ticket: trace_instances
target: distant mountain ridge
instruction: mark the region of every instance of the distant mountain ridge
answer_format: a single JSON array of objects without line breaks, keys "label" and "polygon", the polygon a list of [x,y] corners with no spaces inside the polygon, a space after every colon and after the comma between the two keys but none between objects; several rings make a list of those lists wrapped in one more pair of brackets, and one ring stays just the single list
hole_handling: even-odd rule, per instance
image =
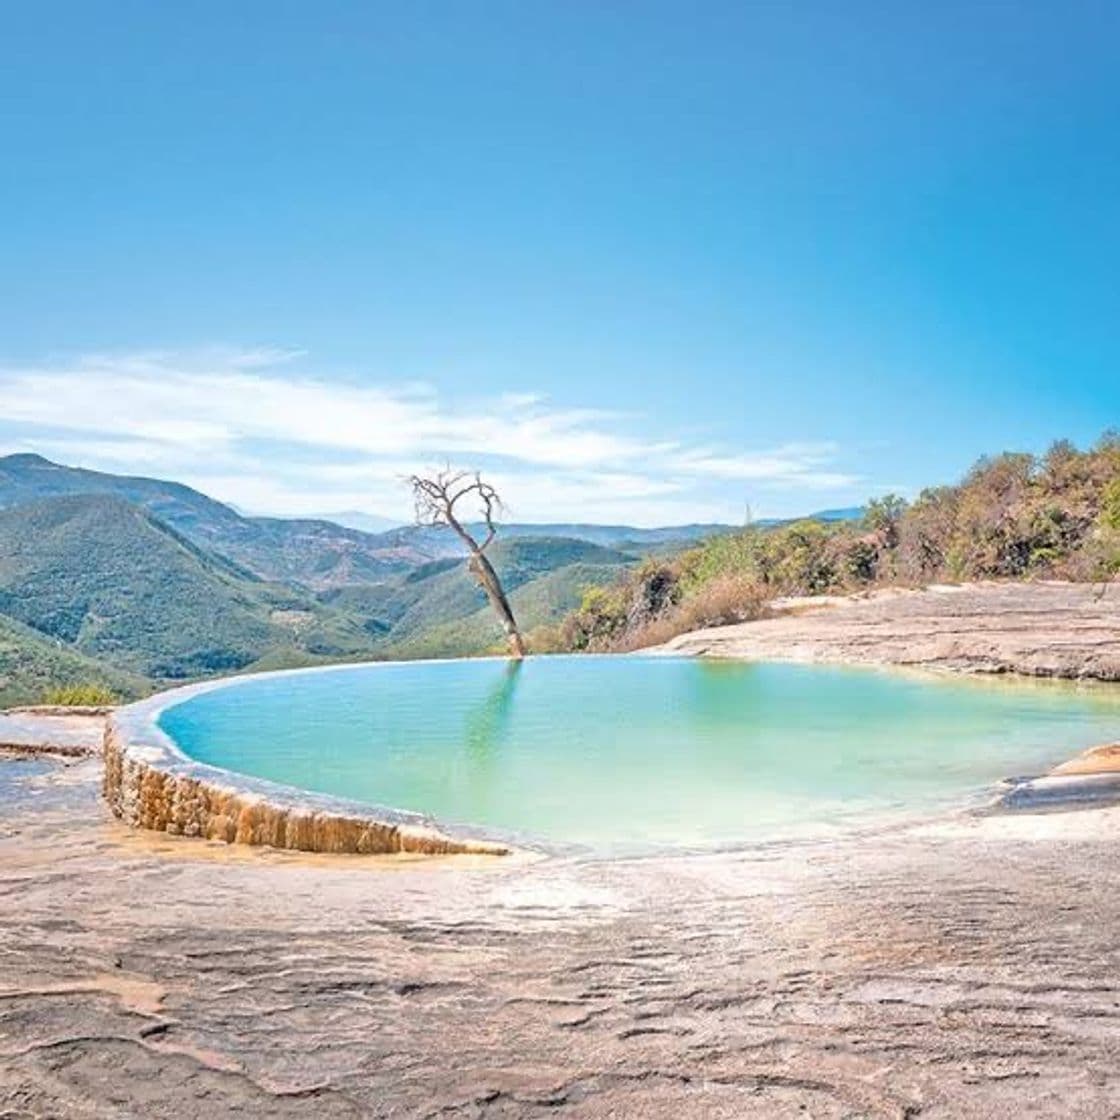
[{"label": "distant mountain ridge", "polygon": [[[320,661],[473,654],[500,647],[503,637],[482,594],[467,569],[460,540],[447,529],[406,525],[375,534],[316,518],[250,517],[181,483],[66,467],[31,453],[0,457],[0,701],[37,700],[46,684],[97,682],[128,698],[159,684],[228,672],[294,666]],[[583,523],[519,524],[503,524],[490,553],[525,631],[551,625],[579,605],[587,588],[609,584],[648,554],[669,554],[733,527],[703,524],[648,529]]]},{"label": "distant mountain ridge", "polygon": [[315,587],[389,577],[412,565],[416,559],[387,549],[368,534],[323,521],[244,517],[229,506],[180,483],[142,477],[123,476],[60,465],[37,455],[23,454],[0,458],[0,508],[11,507],[45,498],[81,495],[116,496],[139,506],[199,546],[221,554],[264,579],[293,581]]},{"label": "distant mountain ridge", "polygon": [[[528,538],[552,538],[583,541],[607,548],[656,549],[671,545],[684,545],[711,535],[734,531],[734,527],[720,524],[689,525],[653,528],[641,528],[623,525],[605,525],[585,523],[503,523],[498,527],[501,539]],[[378,538],[386,547],[423,555],[431,559],[466,555],[465,550],[460,540],[446,528],[411,525],[380,534]],[[467,528],[477,533],[485,531],[482,523],[468,523]]]},{"label": "distant mountain ridge", "polygon": [[[461,542],[448,530],[422,526],[403,526],[380,533],[371,533],[327,520],[247,516],[183,484],[138,476],[124,476],[61,465],[38,455],[23,453],[0,458],[0,508],[16,506],[44,498],[90,494],[112,495],[137,504],[199,546],[220,553],[264,579],[290,581],[318,589],[389,579],[431,559],[464,554]],[[502,524],[502,537],[551,536],[579,539],[606,547],[650,547],[694,540],[732,527],[714,524],[644,529],[626,526],[560,523],[544,525]]]},{"label": "distant mountain ridge", "polygon": [[864,506],[852,506],[818,511],[810,516],[809,519],[827,522],[855,521],[861,519],[866,513]]},{"label": "distant mountain ridge", "polygon": [[205,551],[138,506],[110,494],[83,494],[46,499],[0,511],[0,612],[77,651],[141,675],[166,680],[244,669],[264,655],[284,648],[305,657],[371,654],[369,634],[356,622],[288,586],[267,583],[222,556]]},{"label": "distant mountain ridge", "polygon": [[391,518],[355,510],[346,510],[335,512],[317,512],[309,515],[310,520],[331,522],[346,528],[357,530],[375,535],[380,534],[402,527],[404,522]]},{"label": "distant mountain ridge", "polygon": [[[156,685],[227,672],[305,664],[323,660],[356,660],[416,654],[478,653],[499,640],[484,598],[467,570],[454,535],[429,529],[377,536],[312,519],[250,518],[181,484],[67,468],[34,455],[0,458],[0,695],[6,703],[39,699],[47,684],[92,682],[130,698]],[[611,580],[639,555],[581,540],[503,533],[490,552],[528,627],[552,619],[577,606],[586,586]]]}]

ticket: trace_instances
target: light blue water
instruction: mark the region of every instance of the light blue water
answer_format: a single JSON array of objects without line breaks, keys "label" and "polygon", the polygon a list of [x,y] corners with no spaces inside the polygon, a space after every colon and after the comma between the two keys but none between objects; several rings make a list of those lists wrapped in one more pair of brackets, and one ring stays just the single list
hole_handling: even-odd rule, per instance
[{"label": "light blue water", "polygon": [[245,680],[166,708],[159,723],[185,753],[196,760],[303,788],[540,838],[613,850],[705,845],[816,833],[845,824],[962,803],[1008,775],[1036,772],[1082,748],[1120,737],[1120,688],[934,678],[857,669],[667,658],[565,657],[530,659],[519,667],[495,660],[386,664]]}]

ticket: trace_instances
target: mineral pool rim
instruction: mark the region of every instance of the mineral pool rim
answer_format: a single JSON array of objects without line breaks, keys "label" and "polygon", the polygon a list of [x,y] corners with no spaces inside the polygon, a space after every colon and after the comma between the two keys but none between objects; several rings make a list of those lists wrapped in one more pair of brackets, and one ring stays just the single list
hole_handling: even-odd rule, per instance
[{"label": "mineral pool rim", "polygon": [[[515,671],[504,658],[334,665],[229,678],[174,690],[123,710],[113,720],[108,754],[129,764],[107,767],[106,791],[116,813],[132,823],[174,832],[314,851],[497,851],[521,847],[620,854],[739,847],[771,839],[815,838],[929,815],[935,810],[978,804],[1009,774],[1040,770],[1120,730],[1120,690],[1017,680],[1013,683],[903,670],[637,655],[606,657],[536,657]],[[254,690],[211,707],[226,712],[222,743],[246,734],[249,720],[267,725],[254,759],[227,762],[233,752],[206,739],[182,748],[160,724],[162,716],[216,690],[240,690]],[[853,805],[817,786],[802,810],[812,828],[739,827],[739,800],[728,801],[727,788],[742,779],[745,820],[783,814],[779,806],[804,794],[804,775],[778,773],[791,733],[810,743],[805,773],[819,769],[840,780]],[[341,764],[332,737],[352,736],[360,725],[365,755],[342,754],[343,771],[330,792],[308,792],[323,768]],[[463,713],[440,714],[450,685],[459,687],[463,705],[483,708],[465,743]],[[636,798],[659,816],[649,835],[627,835]],[[979,762],[953,742],[974,717],[981,723]],[[748,789],[755,771],[738,769],[741,746],[778,792]],[[518,801],[516,814],[488,804],[488,782]],[[267,726],[271,720],[279,747],[297,748],[278,771]],[[608,819],[608,835],[580,835],[580,805],[600,830]],[[319,713],[340,707],[353,709],[337,727]],[[555,819],[525,816],[540,797]],[[885,700],[895,722],[877,723],[874,708]],[[794,712],[801,725],[789,731],[790,710],[814,708],[819,697],[821,713]],[[479,746],[479,725],[490,738],[477,758],[463,753]],[[652,781],[662,769],[676,785],[667,791]],[[898,794],[878,797],[879,775]],[[906,742],[926,734],[926,755]],[[469,778],[464,799],[447,794]],[[300,782],[275,780],[296,767]],[[361,798],[340,795],[366,782]],[[353,675],[341,689],[332,673]],[[568,791],[564,771],[578,774]],[[534,718],[534,705],[553,709]],[[402,724],[390,719],[400,706]]]},{"label": "mineral pool rim", "polygon": [[194,683],[159,693],[114,712],[108,720],[104,744],[105,770],[102,791],[114,815],[132,827],[194,837],[298,851],[346,854],[508,855],[515,850],[511,844],[475,827],[444,829],[429,815],[310,791],[189,758],[159,724],[159,717],[167,710],[202,695],[256,681],[377,667],[391,662],[337,664],[261,672]]}]

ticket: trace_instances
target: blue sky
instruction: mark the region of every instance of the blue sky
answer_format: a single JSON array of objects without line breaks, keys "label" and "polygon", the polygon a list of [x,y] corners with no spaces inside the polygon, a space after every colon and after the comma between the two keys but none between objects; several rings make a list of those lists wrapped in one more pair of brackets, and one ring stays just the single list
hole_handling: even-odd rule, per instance
[{"label": "blue sky", "polygon": [[560,3],[55,3],[8,5],[0,61],[0,450],[32,449],[80,465],[178,477],[251,510],[298,513],[354,508],[407,516],[400,474],[442,460],[486,468],[502,484],[515,517],[658,523],[801,512],[956,478],[982,451],[1042,448],[1061,435],[1085,444],[1120,421],[1120,5],[1110,4]]}]

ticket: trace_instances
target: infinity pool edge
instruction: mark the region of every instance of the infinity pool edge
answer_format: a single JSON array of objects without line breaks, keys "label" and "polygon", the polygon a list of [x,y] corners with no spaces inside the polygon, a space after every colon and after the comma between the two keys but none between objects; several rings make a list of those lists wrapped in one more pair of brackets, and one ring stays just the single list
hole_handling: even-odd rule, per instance
[{"label": "infinity pool edge", "polygon": [[[198,683],[171,690],[115,711],[108,717],[103,744],[104,770],[101,791],[114,816],[131,827],[177,835],[296,851],[342,854],[510,855],[513,847],[460,828],[448,828],[421,814],[315,793],[190,760],[157,724],[161,712],[202,693],[242,683],[250,677],[236,677]],[[340,665],[252,674],[252,679],[354,667]]]},{"label": "infinity pool edge", "polygon": [[[429,815],[311,791],[191,759],[158,724],[162,713],[201,694],[263,679],[350,670],[358,667],[391,669],[400,662],[347,663],[248,674],[195,683],[166,691],[110,713],[105,727],[102,792],[113,814],[131,827],[178,835],[312,853],[348,854],[507,855],[540,847],[516,835],[465,824],[449,825]],[[972,808],[983,813],[1039,810],[1038,797],[1026,795],[1045,792],[1047,810],[1085,808],[1089,804],[1115,803],[1120,797],[1120,775],[1096,775],[1052,781],[1046,772],[1002,780],[987,805]],[[948,676],[984,679],[974,672],[953,673],[901,665],[834,662],[839,667],[933,678]],[[694,660],[695,656],[658,648],[652,656]],[[505,661],[504,656],[469,660]],[[423,662],[443,663],[448,659],[419,659]],[[623,657],[651,656],[649,650]],[[798,659],[771,657],[770,661],[794,661]]]}]

